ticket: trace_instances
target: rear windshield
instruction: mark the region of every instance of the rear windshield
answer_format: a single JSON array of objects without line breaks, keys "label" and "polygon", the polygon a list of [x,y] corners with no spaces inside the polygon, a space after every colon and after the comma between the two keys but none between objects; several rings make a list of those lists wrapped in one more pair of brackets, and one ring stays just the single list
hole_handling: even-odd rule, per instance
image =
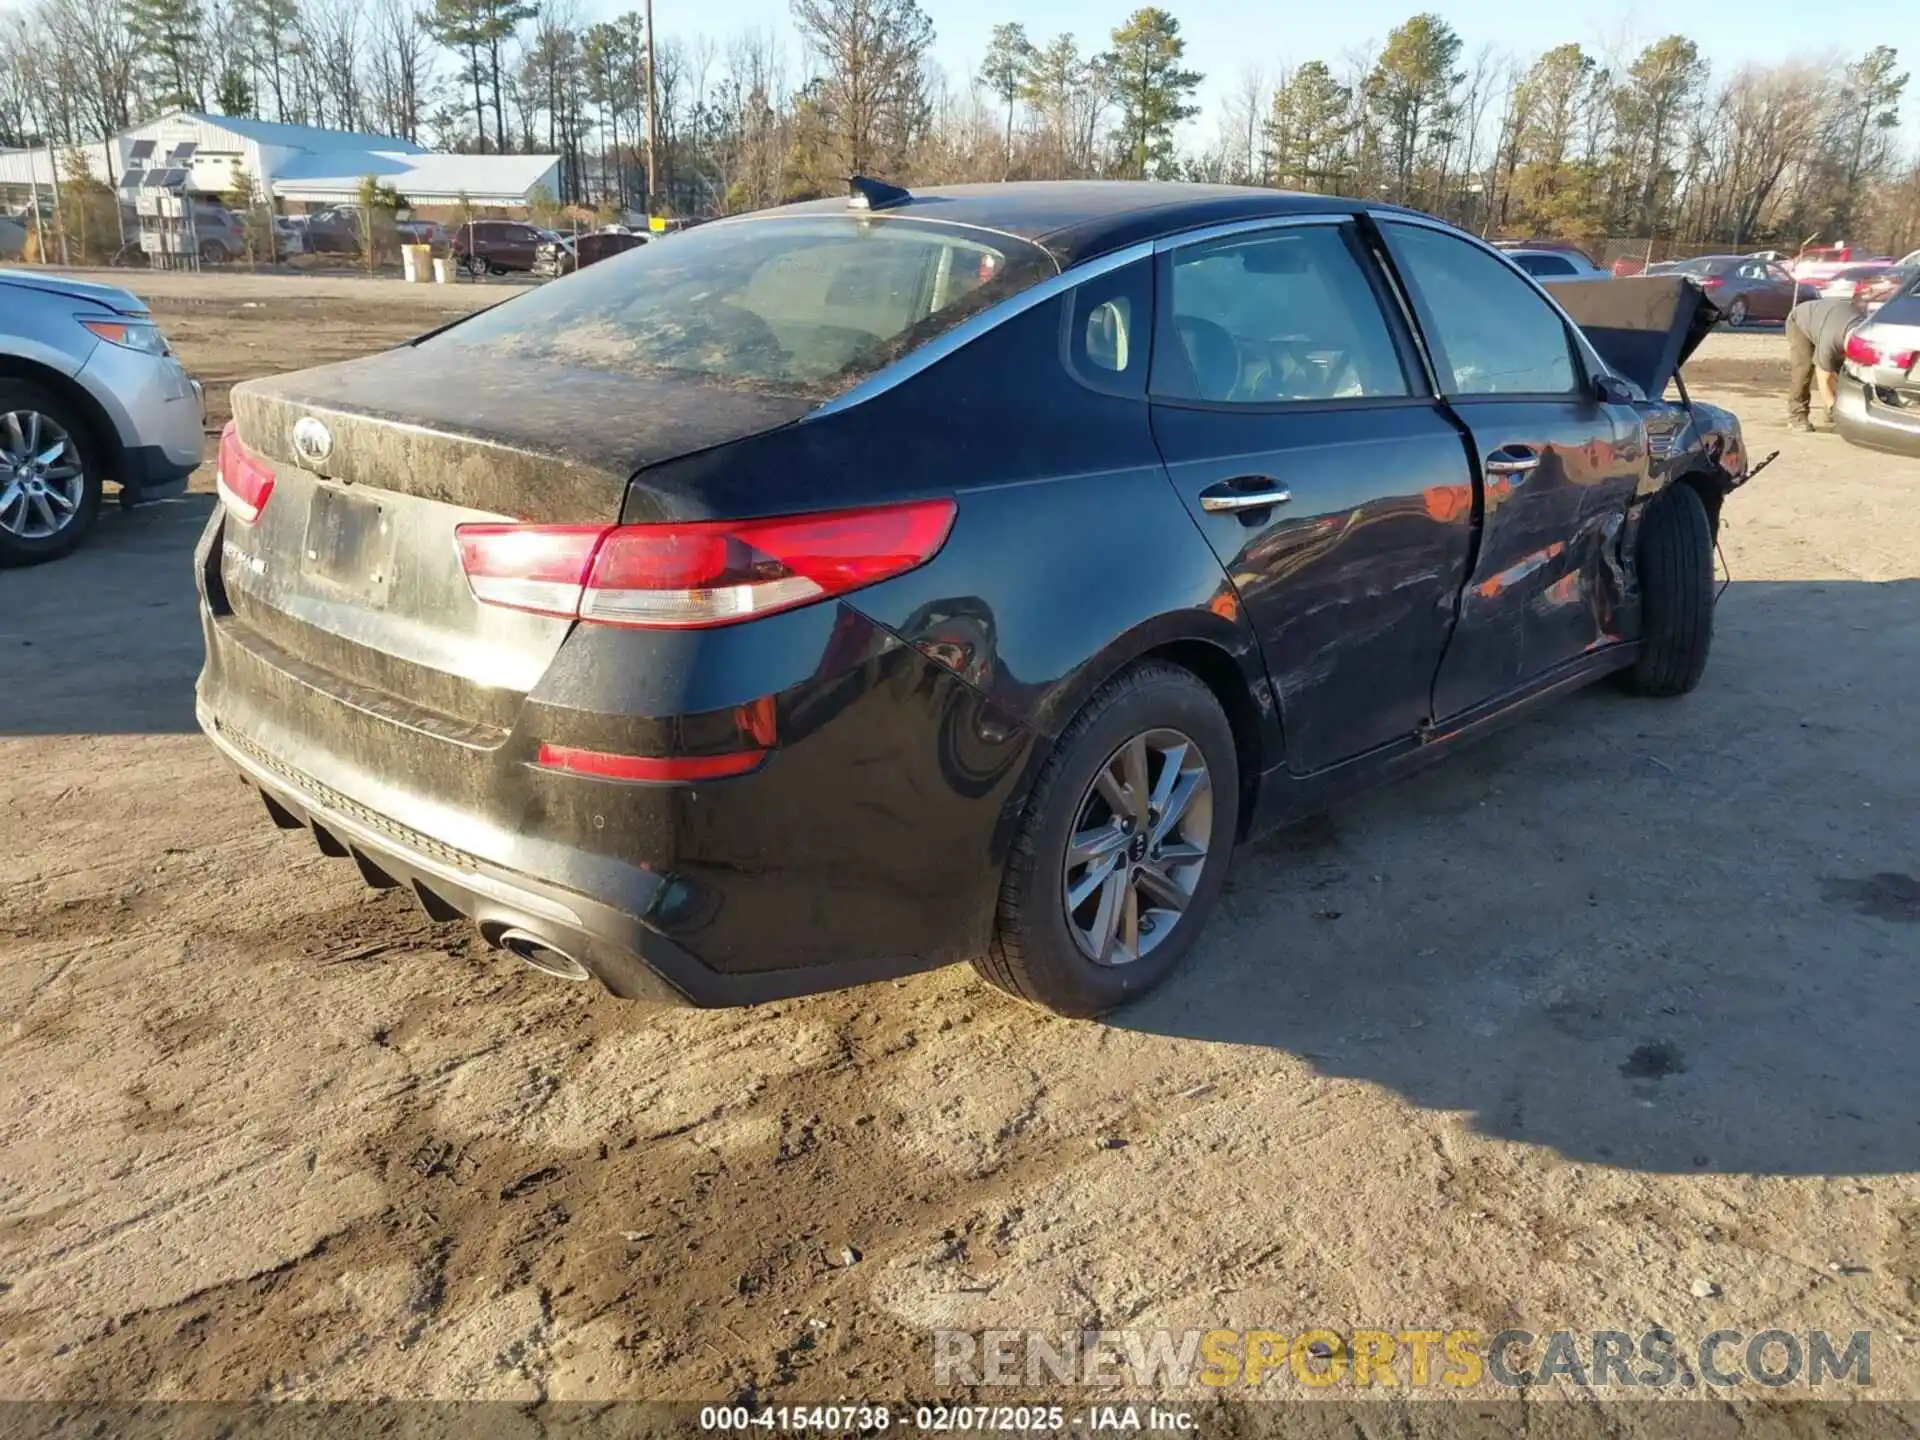
[{"label": "rear windshield", "polygon": [[1008,237],[902,217],[789,216],[704,225],[601,262],[421,341],[422,348],[452,348],[642,376],[673,376],[827,399],[983,309],[1057,272],[1053,259],[1036,246]]}]

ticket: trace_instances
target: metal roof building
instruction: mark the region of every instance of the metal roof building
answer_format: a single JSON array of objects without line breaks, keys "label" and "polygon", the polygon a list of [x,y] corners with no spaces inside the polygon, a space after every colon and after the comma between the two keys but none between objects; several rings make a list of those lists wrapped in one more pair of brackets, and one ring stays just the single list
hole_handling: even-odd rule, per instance
[{"label": "metal roof building", "polygon": [[[179,110],[80,149],[95,178],[112,185],[126,172],[135,142],[153,141],[152,152],[164,157],[183,144],[191,144],[189,189],[215,197],[231,190],[236,170],[246,172],[275,200],[318,205],[354,199],[363,176],[373,174],[417,205],[453,204],[463,194],[477,206],[521,206],[536,185],[558,194],[559,157],[552,155],[441,155],[405,139],[193,112]],[[13,204],[23,203],[36,186],[44,194],[56,179],[47,149],[0,152],[0,194]],[[62,155],[60,178],[64,180],[66,161]]]}]

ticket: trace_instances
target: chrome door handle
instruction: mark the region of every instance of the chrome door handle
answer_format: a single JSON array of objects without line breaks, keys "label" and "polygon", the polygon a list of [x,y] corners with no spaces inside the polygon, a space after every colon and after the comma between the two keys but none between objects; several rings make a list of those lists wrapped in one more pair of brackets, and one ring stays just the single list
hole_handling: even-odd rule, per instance
[{"label": "chrome door handle", "polygon": [[1538,466],[1541,458],[1538,453],[1517,447],[1509,450],[1497,451],[1486,460],[1484,467],[1486,473],[1492,475],[1509,475],[1529,472]]},{"label": "chrome door handle", "polygon": [[1260,491],[1240,491],[1216,489],[1203,493],[1200,498],[1201,509],[1209,513],[1233,513],[1265,508],[1290,502],[1292,492],[1283,486]]}]

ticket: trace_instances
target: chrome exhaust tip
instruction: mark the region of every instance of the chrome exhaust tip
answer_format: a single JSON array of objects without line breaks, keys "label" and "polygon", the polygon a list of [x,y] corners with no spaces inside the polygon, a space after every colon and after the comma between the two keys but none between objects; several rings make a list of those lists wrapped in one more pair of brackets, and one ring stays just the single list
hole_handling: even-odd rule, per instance
[{"label": "chrome exhaust tip", "polygon": [[573,981],[584,981],[593,977],[586,967],[573,957],[539,937],[523,930],[509,929],[499,933],[495,943],[534,969],[554,978]]}]

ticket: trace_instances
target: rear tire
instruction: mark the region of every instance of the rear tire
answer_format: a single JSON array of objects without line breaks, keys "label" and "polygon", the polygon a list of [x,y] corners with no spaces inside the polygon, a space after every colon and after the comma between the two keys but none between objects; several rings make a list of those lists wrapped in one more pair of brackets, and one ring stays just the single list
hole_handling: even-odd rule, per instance
[{"label": "rear tire", "polygon": [[[1061,735],[1037,782],[1007,862],[991,948],[973,964],[986,980],[1016,997],[1068,1017],[1093,1017],[1152,990],[1185,959],[1219,898],[1237,832],[1240,787],[1234,733],[1216,697],[1193,673],[1169,664],[1148,661],[1115,677],[1094,696]],[[1110,825],[1119,916],[1101,962],[1089,957],[1087,915],[1105,903],[1107,884],[1099,884],[1077,910],[1069,910],[1069,886],[1093,880],[1095,862],[1069,862],[1073,836],[1104,835]],[[1149,820],[1107,805],[1114,766],[1122,773],[1137,744],[1149,796],[1162,801]],[[1152,849],[1140,840],[1158,841],[1167,857],[1205,847],[1197,868],[1172,858],[1151,869]],[[1165,908],[1169,875],[1186,894],[1177,911]],[[1127,910],[1128,877],[1150,872]],[[1163,811],[1173,811],[1173,828],[1162,832]],[[1133,953],[1125,946],[1132,914]]]},{"label": "rear tire", "polygon": [[1704,671],[1711,643],[1714,603],[1713,546],[1710,520],[1699,494],[1688,484],[1672,482],[1650,502],[1641,524],[1637,552],[1642,605],[1642,635],[1639,656],[1625,678],[1630,689],[1645,696],[1677,696],[1694,690]]},{"label": "rear tire", "polygon": [[[31,382],[0,379],[0,567],[37,563],[65,556],[82,541],[96,519],[102,495],[103,457],[101,446],[84,418],[63,398]],[[55,432],[70,442],[65,454],[56,456],[43,472],[27,473],[27,467],[13,462],[33,459],[16,440],[9,416],[19,416],[23,443],[33,426],[30,416],[39,416],[40,440],[35,452],[42,456],[53,447]],[[78,476],[66,473],[77,465]]]},{"label": "rear tire", "polygon": [[1730,327],[1735,328],[1741,328],[1746,324],[1748,317],[1748,306],[1745,297],[1737,297],[1732,303],[1727,316]]}]

